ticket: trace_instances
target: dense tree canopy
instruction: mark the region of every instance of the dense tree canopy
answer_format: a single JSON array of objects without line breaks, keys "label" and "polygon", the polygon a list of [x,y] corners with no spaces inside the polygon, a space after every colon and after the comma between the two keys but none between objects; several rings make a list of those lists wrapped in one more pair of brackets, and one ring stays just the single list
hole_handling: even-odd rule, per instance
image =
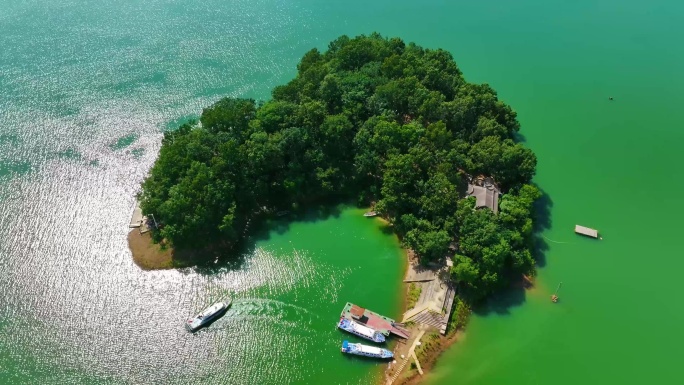
[{"label": "dense tree canopy", "polygon": [[[140,197],[143,212],[152,213],[163,225],[156,235],[178,248],[197,248],[219,244],[231,248],[245,236],[245,226],[255,217],[315,204],[357,199],[361,202],[376,202],[375,209],[391,222],[404,243],[426,261],[444,258],[452,242],[457,245],[452,275],[476,297],[483,296],[502,285],[507,272],[532,272],[534,263],[531,256],[532,204],[540,192],[529,184],[535,171],[536,156],[514,139],[519,127],[514,110],[499,100],[492,87],[467,83],[450,54],[442,49],[432,50],[375,35],[352,38],[342,36],[330,44],[326,53],[313,49],[302,57],[296,77],[286,85],[275,87],[271,100],[258,105],[252,100],[226,98],[203,110],[199,123],[188,124],[165,135],[159,157],[144,184]],[[498,216],[488,210],[475,210],[473,200],[463,199],[464,174],[493,176],[504,192]]]}]

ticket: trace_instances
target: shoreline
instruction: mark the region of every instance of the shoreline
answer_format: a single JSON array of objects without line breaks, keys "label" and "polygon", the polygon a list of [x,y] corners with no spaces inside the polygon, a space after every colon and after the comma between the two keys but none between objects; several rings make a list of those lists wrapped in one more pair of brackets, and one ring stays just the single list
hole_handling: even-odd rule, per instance
[{"label": "shoreline", "polygon": [[[433,327],[410,321],[405,324],[412,337],[405,341],[398,339],[392,350],[394,354],[396,363],[390,362],[384,371],[380,385],[416,385],[423,381],[427,374],[431,370],[442,353],[462,337],[464,333],[463,328],[457,328],[455,320],[450,319],[446,335],[441,335],[437,329]],[[404,281],[407,276],[409,267],[418,263],[414,250],[404,249],[406,259],[403,265],[402,286],[400,300],[401,318],[409,310],[409,293],[410,283]],[[411,349],[418,360],[422,373],[417,368],[413,355],[409,356]],[[419,345],[415,340],[420,335]],[[453,316],[455,304],[451,309]]]},{"label": "shoreline", "polygon": [[173,250],[170,248],[162,249],[159,245],[154,243],[151,237],[151,232],[140,233],[139,229],[135,228],[128,233],[127,238],[129,250],[131,251],[133,262],[143,270],[155,270],[170,269],[174,268],[173,255]]},{"label": "shoreline", "polygon": [[[390,362],[381,372],[379,383],[383,385],[416,385],[421,383],[427,376],[443,353],[464,336],[465,332],[465,325],[469,311],[459,321],[456,313],[457,305],[460,301],[457,297],[452,306],[451,313],[447,328],[446,334],[442,335],[437,328],[410,321],[405,324],[405,328],[410,332],[412,337],[407,340],[396,340],[392,350],[394,354],[396,363]],[[172,247],[165,248],[152,241],[151,232],[140,233],[139,229],[132,229],[127,236],[128,244],[134,263],[142,269],[147,271],[172,269],[185,267],[175,257],[186,259],[193,252],[184,252],[179,256]],[[410,267],[418,265],[418,260],[413,249],[402,248],[405,259],[402,264],[401,292],[398,298],[401,314],[397,319],[402,319],[404,314],[409,310],[409,290],[412,283],[403,281],[407,278]],[[534,278],[522,277],[517,284],[523,286],[527,291],[534,286]],[[375,218],[380,220],[383,226],[391,226],[384,218]],[[416,337],[421,337],[417,344]],[[414,364],[417,358],[419,365]],[[402,354],[406,359],[401,358]]]},{"label": "shoreline", "polygon": [[[392,383],[394,385],[414,385],[419,384],[433,367],[442,353],[462,337],[463,333],[463,328],[455,328],[456,323],[451,320],[446,335],[441,335],[436,328],[412,322],[407,323],[406,327],[414,338],[407,340],[397,340],[393,348],[397,363],[395,364],[390,363],[387,367],[381,370],[380,380],[383,385],[388,384],[391,377],[396,374],[397,369],[402,363],[401,354],[406,357],[406,363]],[[133,262],[142,269],[148,271],[173,269],[183,267],[176,259],[176,252],[170,247],[164,248],[159,244],[153,242],[150,232],[140,233],[140,229],[134,228],[127,235],[128,245],[132,255]],[[408,311],[409,299],[408,293],[409,283],[404,282],[410,268],[418,262],[413,250],[402,248],[405,259],[402,261],[401,292],[398,299],[401,313],[400,319]],[[414,346],[415,354],[419,361],[424,374],[420,374],[415,366],[413,358],[407,355],[419,333],[422,335],[421,344]],[[382,218],[375,218],[380,220],[383,226],[389,226],[388,222]]]},{"label": "shoreline", "polygon": [[[441,355],[445,351],[464,336],[464,326],[470,313],[470,309],[464,314],[456,316],[456,310],[459,306],[460,300],[456,297],[452,306],[446,334],[442,335],[436,327],[410,321],[405,324],[412,337],[405,341],[398,340],[392,350],[394,354],[396,363],[389,363],[385,369],[380,384],[385,385],[416,385],[422,382],[433,368]],[[409,292],[412,282],[403,282],[408,278],[409,269],[419,263],[414,251],[410,249],[404,249],[406,257],[402,279],[402,291],[400,296],[402,313],[400,319],[409,311]]]},{"label": "shoreline", "polygon": [[449,333],[445,336],[439,336],[434,347],[419,357],[422,369],[425,373],[421,375],[416,369],[411,369],[410,367],[405,377],[398,378],[392,385],[415,385],[419,384],[429,376],[429,373],[434,367],[441,355],[455,343],[459,341],[463,337],[465,333],[463,329],[459,329],[454,332]]},{"label": "shoreline", "polygon": [[149,271],[154,270],[165,270],[188,267],[194,265],[188,261],[193,261],[197,255],[197,252],[190,250],[184,250],[178,251],[170,247],[166,247],[154,242],[151,236],[151,231],[140,233],[139,229],[135,228],[127,234],[128,247],[131,252],[133,262],[143,270]]},{"label": "shoreline", "polygon": [[[398,340],[392,350],[394,354],[396,363],[389,363],[383,373],[381,385],[418,385],[427,378],[441,356],[449,348],[464,337],[467,323],[472,311],[468,306],[456,297],[453,303],[446,333],[444,336],[434,327],[415,323],[411,321],[407,322],[407,328],[413,337],[404,342]],[[402,292],[400,296],[402,313],[402,317],[408,311],[410,282],[405,282],[409,267],[418,263],[413,250],[405,249],[407,259],[404,268],[404,275],[402,279]],[[527,292],[533,292],[536,287],[535,278],[522,275],[519,280],[511,283],[511,288],[518,287]],[[415,356],[408,357],[409,346],[413,346],[418,333],[420,337],[420,344],[416,344],[414,352]],[[415,363],[416,358],[419,363],[420,370]],[[402,366],[402,361],[407,361],[407,363]],[[403,354],[407,359],[400,358]]]}]

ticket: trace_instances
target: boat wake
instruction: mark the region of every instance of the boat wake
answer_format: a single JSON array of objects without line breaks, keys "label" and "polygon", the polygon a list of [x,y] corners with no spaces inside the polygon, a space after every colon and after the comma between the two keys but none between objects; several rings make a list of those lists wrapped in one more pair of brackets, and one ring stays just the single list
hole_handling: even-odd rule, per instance
[{"label": "boat wake", "polygon": [[558,244],[570,244],[575,242],[569,242],[557,241],[550,239],[547,237],[543,235],[542,236],[543,238],[550,242]]},{"label": "boat wake", "polygon": [[233,306],[230,312],[232,318],[246,318],[272,320],[286,320],[289,322],[308,322],[321,316],[303,307],[276,300],[252,298],[249,299],[241,299],[233,301]]}]

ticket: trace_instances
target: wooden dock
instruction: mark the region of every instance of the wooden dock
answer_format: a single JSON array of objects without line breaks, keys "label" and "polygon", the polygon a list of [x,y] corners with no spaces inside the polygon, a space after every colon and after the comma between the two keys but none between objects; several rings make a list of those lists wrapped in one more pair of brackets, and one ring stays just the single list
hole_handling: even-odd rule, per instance
[{"label": "wooden dock", "polygon": [[144,218],[140,207],[138,202],[136,200],[136,202],[131,219],[129,226],[129,228],[138,228],[142,225]]},{"label": "wooden dock", "polygon": [[598,232],[597,230],[582,226],[576,224],[575,231],[578,234],[583,235],[594,238],[598,238]]}]

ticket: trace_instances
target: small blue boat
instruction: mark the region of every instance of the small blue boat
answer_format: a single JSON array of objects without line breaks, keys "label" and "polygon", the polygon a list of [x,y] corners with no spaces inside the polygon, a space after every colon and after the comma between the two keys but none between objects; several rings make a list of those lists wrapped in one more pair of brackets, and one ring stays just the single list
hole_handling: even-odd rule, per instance
[{"label": "small blue boat", "polygon": [[393,353],[387,349],[381,348],[365,345],[358,343],[350,343],[345,340],[342,345],[341,352],[349,354],[371,357],[385,359],[389,359],[393,358]]},{"label": "small blue boat", "polygon": [[379,343],[385,342],[385,336],[379,332],[369,327],[360,324],[352,320],[342,317],[338,324],[338,328],[363,338]]}]

